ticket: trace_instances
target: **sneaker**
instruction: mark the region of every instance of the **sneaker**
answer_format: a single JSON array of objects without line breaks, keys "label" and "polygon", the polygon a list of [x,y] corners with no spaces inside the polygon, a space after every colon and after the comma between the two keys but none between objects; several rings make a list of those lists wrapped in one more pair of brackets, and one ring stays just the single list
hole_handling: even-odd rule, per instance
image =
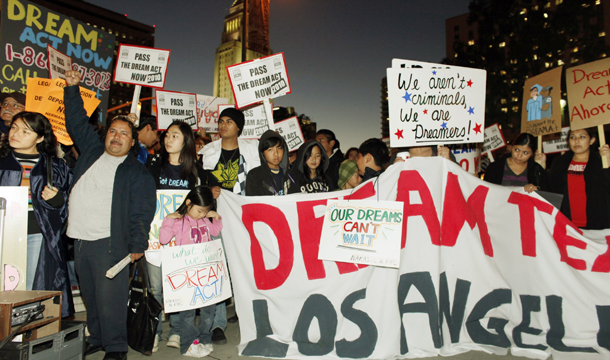
[{"label": "sneaker", "polygon": [[200,344],[200,346],[210,352],[210,353],[213,352],[214,349],[212,343],[209,343],[205,344]]},{"label": "sneaker", "polygon": [[160,340],[160,336],[157,334],[156,333],[155,337],[152,351],[153,353],[158,351],[159,344]]},{"label": "sneaker", "polygon": [[186,353],[182,354],[185,356],[197,358],[200,358],[205,357],[211,353],[200,344],[194,342],[193,345],[192,343]]},{"label": "sneaker", "polygon": [[218,345],[226,344],[227,340],[223,330],[219,328],[215,328],[213,331],[212,338],[212,343]]},{"label": "sneaker", "polygon": [[178,335],[171,335],[168,340],[167,342],[167,346],[169,347],[178,348],[179,350],[180,346],[180,336]]}]

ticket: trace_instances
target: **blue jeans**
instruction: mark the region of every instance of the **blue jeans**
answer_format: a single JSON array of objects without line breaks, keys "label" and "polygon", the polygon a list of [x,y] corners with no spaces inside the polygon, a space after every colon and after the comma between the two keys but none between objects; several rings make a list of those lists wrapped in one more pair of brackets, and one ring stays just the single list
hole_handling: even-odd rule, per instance
[{"label": "blue jeans", "polygon": [[41,247],[43,240],[43,236],[41,232],[37,234],[27,234],[27,255],[26,278],[26,290],[32,290],[35,275],[41,249]]},{"label": "blue jeans", "polygon": [[[147,262],[147,268],[151,289],[155,298],[159,303],[163,305],[163,298],[162,275],[162,267],[158,267]],[[180,335],[180,319],[178,313],[171,313],[170,316],[170,325],[169,336],[176,335]],[[157,334],[161,339],[162,331],[162,321],[159,322],[157,329]]]},{"label": "blue jeans", "polygon": [[198,326],[195,325],[196,310],[181,311],[179,314],[180,324],[180,350],[181,354],[186,353],[193,342],[198,339],[200,343],[205,344],[211,343],[212,333],[212,324],[214,317],[215,305],[211,305],[201,308],[200,309],[200,317]]},{"label": "blue jeans", "polygon": [[227,323],[226,300],[211,306],[215,306],[215,310],[212,328],[213,329],[219,328],[224,331],[226,329]]}]

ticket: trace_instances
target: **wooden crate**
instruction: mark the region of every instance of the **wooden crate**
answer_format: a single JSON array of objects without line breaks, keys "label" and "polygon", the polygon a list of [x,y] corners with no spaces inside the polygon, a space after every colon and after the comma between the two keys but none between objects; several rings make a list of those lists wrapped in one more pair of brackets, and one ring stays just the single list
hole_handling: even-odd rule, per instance
[{"label": "wooden crate", "polygon": [[22,334],[28,332],[27,336],[22,337],[24,341],[31,340],[54,334],[60,331],[61,319],[61,297],[62,293],[59,291],[10,291],[0,292],[0,342],[8,336],[20,326],[11,326],[12,322],[12,318],[13,308],[39,301],[45,306],[42,319],[36,320],[26,325],[20,330],[18,334]]}]

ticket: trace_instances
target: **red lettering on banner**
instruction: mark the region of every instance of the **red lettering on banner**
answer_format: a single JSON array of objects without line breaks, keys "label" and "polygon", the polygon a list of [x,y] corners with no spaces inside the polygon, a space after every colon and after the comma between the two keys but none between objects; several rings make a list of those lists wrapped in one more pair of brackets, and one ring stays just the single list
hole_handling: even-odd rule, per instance
[{"label": "red lettering on banner", "polygon": [[608,249],[607,250],[604,254],[599,255],[597,259],[595,261],[592,267],[592,272],[603,272],[607,273],[610,272],[610,236],[606,236],[606,241],[608,245]]},{"label": "red lettering on banner", "polygon": [[507,203],[516,204],[519,210],[520,227],[522,247],[522,255],[536,257],[536,236],[534,210],[535,209],[551,215],[554,207],[548,203],[542,201],[531,196],[515,192],[511,192]]},{"label": "red lettering on banner", "polygon": [[458,180],[458,176],[449,172],[447,178],[447,185],[445,191],[445,197],[444,201],[440,245],[451,247],[455,245],[460,232],[466,221],[472,230],[478,224],[479,233],[484,252],[488,256],[493,257],[493,249],[485,219],[485,215],[484,211],[486,198],[489,188],[481,185],[476,188],[466,201]]},{"label": "red lettering on banner", "polygon": [[582,235],[582,231],[572,224],[562,213],[558,211],[555,218],[555,224],[553,232],[553,237],[558,247],[560,254],[560,260],[578,270],[586,270],[586,261],[579,259],[575,259],[568,256],[567,251],[567,246],[574,246],[580,249],[586,249],[587,245],[586,243],[582,241],[567,235],[567,227],[569,226],[577,232]]},{"label": "red lettering on banner", "polygon": [[359,200],[368,198],[374,196],[376,193],[373,185],[374,181],[368,183],[356,191],[352,194],[346,197],[343,198],[346,200]]},{"label": "red lettering on banner", "polygon": [[[253,267],[253,273],[256,285],[259,290],[268,290],[276,288],[282,285],[290,274],[294,260],[294,247],[292,235],[285,215],[277,208],[273,206],[265,204],[247,204],[242,206],[242,221],[250,236],[251,244],[250,248]],[[265,266],[262,250],[259,242],[254,232],[253,227],[254,222],[262,222],[269,226],[275,235],[278,242],[279,254],[279,262],[276,268],[267,270]],[[319,239],[320,233],[317,234]]]},{"label": "red lettering on banner", "polygon": [[[440,225],[433,199],[427,186],[424,180],[417,170],[407,170],[401,172],[398,182],[396,201],[400,201],[404,202],[402,239],[401,240],[401,249],[405,248],[406,240],[408,218],[412,216],[422,216],[428,228],[431,238],[433,244],[440,245]],[[410,197],[410,191],[418,191],[421,200],[421,204],[411,204]]]}]

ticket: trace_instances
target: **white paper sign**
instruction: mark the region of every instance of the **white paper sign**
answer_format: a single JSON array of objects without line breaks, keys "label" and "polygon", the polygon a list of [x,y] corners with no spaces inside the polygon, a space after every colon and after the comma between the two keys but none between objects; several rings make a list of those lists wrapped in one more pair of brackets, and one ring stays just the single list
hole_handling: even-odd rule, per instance
[{"label": "white paper sign", "polygon": [[393,60],[394,67],[387,69],[390,128],[390,141],[392,147],[420,146],[426,145],[483,142],[484,138],[483,131],[484,121],[486,70],[404,60]]},{"label": "white paper sign", "polygon": [[47,44],[48,62],[49,78],[52,79],[58,78],[65,79],[65,72],[71,70],[72,70],[72,61],[70,57],[57,50],[51,46]]},{"label": "white paper sign", "polygon": [[480,170],[480,166],[481,150],[479,144],[460,144],[456,145],[450,145],[451,151],[454,155],[458,164],[467,172],[473,175],[478,174]]},{"label": "white paper sign", "polygon": [[283,137],[287,144],[289,153],[296,150],[305,142],[303,134],[300,126],[297,117],[293,117],[283,120],[275,124],[276,131]]},{"label": "white paper sign", "polygon": [[400,202],[386,201],[379,202],[375,201],[355,200],[350,201],[340,200],[328,200],[326,209],[319,250],[318,259],[372,265],[386,267],[398,268],[400,261],[400,240],[402,232],[403,208],[404,204]]},{"label": "white paper sign", "polygon": [[271,99],[291,93],[291,89],[284,59],[283,53],[279,53],[273,55],[261,58],[227,67],[227,70],[237,108],[242,108],[246,106],[258,103],[266,99]]},{"label": "white paper sign", "polygon": [[181,120],[190,125],[193,130],[197,130],[197,104],[196,94],[188,93],[165,91],[156,90],[156,99],[158,130],[166,130],[173,121]]},{"label": "white paper sign", "polygon": [[206,132],[218,132],[218,118],[219,114],[218,107],[219,104],[226,104],[228,101],[228,99],[205,95],[198,94],[196,95],[197,101],[197,111],[198,127],[206,130]]},{"label": "white paper sign", "polygon": [[[274,130],[275,128],[274,124],[267,119],[263,104],[243,109],[241,109],[245,118],[245,125],[239,138],[250,139],[259,139],[266,130]],[[226,108],[233,108],[236,106],[229,104],[218,105],[218,115]]]},{"label": "white paper sign", "polygon": [[[148,251],[153,250],[159,250],[166,247],[176,246],[175,241],[172,239],[167,245],[161,245],[159,242],[159,234],[162,223],[165,217],[170,214],[176,212],[176,211],[182,203],[188,194],[190,190],[157,190],[156,195],[156,209],[155,214],[151,223],[148,242],[149,242]],[[149,254],[145,254],[150,263]]]},{"label": "white paper sign", "polygon": [[0,197],[6,199],[6,210],[4,216],[4,228],[0,230],[3,235],[0,239],[1,241],[1,280],[2,284],[0,291],[21,290],[26,290],[27,248],[28,195],[28,187],[24,186],[0,186]]},{"label": "white paper sign", "polygon": [[232,296],[230,281],[226,260],[221,241],[221,239],[203,243],[169,247],[162,250],[163,258],[162,272],[163,278],[163,287],[164,309],[166,313],[194,309],[218,303]]},{"label": "white paper sign", "polygon": [[482,152],[484,153],[492,151],[506,146],[506,143],[502,133],[497,123],[485,128],[484,134],[484,142]]},{"label": "white paper sign", "polygon": [[[563,127],[559,137],[552,140],[542,142],[543,150],[545,154],[569,151],[568,138],[568,133],[571,127]],[[552,134],[554,135],[558,135],[560,134]]]},{"label": "white paper sign", "polygon": [[114,81],[156,88],[163,88],[165,82],[168,62],[170,55],[170,50],[152,48],[120,44],[115,68]]}]

